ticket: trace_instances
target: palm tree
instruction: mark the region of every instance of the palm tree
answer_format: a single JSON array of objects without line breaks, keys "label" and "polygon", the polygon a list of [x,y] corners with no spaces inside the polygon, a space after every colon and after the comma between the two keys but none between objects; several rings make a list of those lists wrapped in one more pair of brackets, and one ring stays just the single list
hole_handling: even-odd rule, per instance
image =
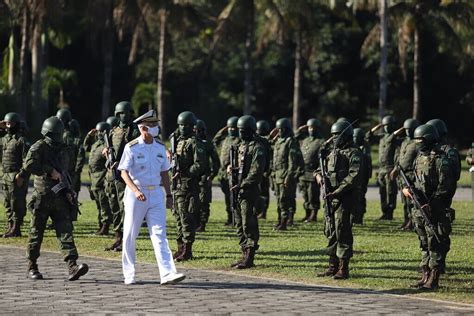
[{"label": "palm tree", "polygon": [[[388,7],[388,14],[389,18],[393,24],[398,30],[398,47],[401,71],[404,77],[407,78],[407,55],[409,43],[413,42],[413,118],[420,119],[422,115],[421,84],[422,63],[421,48],[423,44],[423,34],[432,33],[438,40],[440,50],[444,45],[448,45],[454,53],[462,51],[462,46],[459,38],[457,34],[455,25],[462,25],[466,27],[472,27],[472,21],[473,11],[471,6],[465,2],[450,0],[435,0],[431,1],[419,0],[398,2]],[[379,30],[380,26],[376,25],[363,44],[362,51],[366,50],[373,41],[374,36]]]},{"label": "palm tree", "polygon": [[50,91],[57,90],[59,94],[58,99],[58,108],[69,108],[68,102],[65,102],[64,95],[64,90],[65,86],[69,83],[76,83],[76,75],[75,71],[66,69],[60,69],[53,67],[49,66],[42,72],[42,84],[43,82],[42,90],[42,94],[46,99]]}]

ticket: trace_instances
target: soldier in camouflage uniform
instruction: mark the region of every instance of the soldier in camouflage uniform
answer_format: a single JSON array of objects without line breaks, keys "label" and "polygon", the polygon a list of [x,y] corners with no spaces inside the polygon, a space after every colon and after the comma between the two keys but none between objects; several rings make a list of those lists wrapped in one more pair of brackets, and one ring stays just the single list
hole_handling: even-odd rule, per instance
[{"label": "soldier in camouflage uniform", "polygon": [[15,184],[15,177],[20,170],[24,159],[28,150],[26,138],[21,134],[20,127],[21,118],[19,114],[11,112],[5,115],[4,119],[0,124],[0,128],[6,130],[7,134],[0,139],[2,151],[2,158],[1,163],[3,171],[3,191],[5,196],[4,205],[6,212],[8,224],[7,231],[3,234],[3,238],[16,237],[21,237],[21,229],[26,211],[26,197],[28,184],[26,180],[20,187]]},{"label": "soldier in camouflage uniform", "polygon": [[97,127],[89,132],[84,140],[83,148],[90,153],[89,158],[89,174],[91,182],[91,186],[90,189],[97,206],[98,214],[99,229],[94,233],[97,235],[108,235],[109,231],[109,227],[112,222],[112,212],[109,204],[109,200],[106,194],[105,187],[105,179],[107,172],[105,165],[106,163],[106,159],[102,153],[105,147],[104,139],[111,128],[109,124],[105,122],[100,122],[95,126]]},{"label": "soldier in camouflage uniform", "polygon": [[328,241],[327,251],[329,256],[329,265],[326,271],[317,275],[319,276],[332,276],[336,279],[347,279],[349,276],[349,261],[353,254],[353,238],[351,217],[356,210],[360,192],[360,186],[362,153],[353,143],[353,130],[351,124],[346,121],[341,121],[333,124],[331,128],[331,133],[334,137],[334,143],[333,148],[329,153],[321,152],[322,157],[325,157],[324,162],[327,166],[328,179],[323,179],[321,175],[321,166],[316,174],[316,178],[319,184],[324,183],[328,188],[329,193],[325,197],[325,204],[329,200],[332,216],[326,217],[324,231]]},{"label": "soldier in camouflage uniform", "polygon": [[[124,204],[123,200],[126,185],[116,170],[117,165],[121,158],[124,148],[126,144],[140,135],[137,125],[132,120],[132,108],[130,103],[126,101],[122,101],[117,104],[115,108],[115,115],[119,120],[119,124],[111,130],[110,137],[111,145],[116,156],[112,166],[109,169],[106,176],[106,189],[109,200],[109,204],[112,212],[112,223],[115,234],[115,239],[113,244],[105,249],[107,251],[122,251],[122,234],[124,210]],[[104,148],[103,154],[107,157],[108,148]]]},{"label": "soldier in camouflage uniform", "polygon": [[192,250],[198,221],[196,217],[196,212],[200,208],[199,193],[199,182],[205,172],[204,165],[206,158],[205,148],[202,142],[195,137],[193,130],[196,120],[195,116],[192,112],[186,111],[179,114],[177,121],[178,125],[179,137],[174,141],[176,148],[171,151],[174,152],[172,174],[173,185],[172,186],[174,202],[173,212],[177,221],[177,238],[178,250],[174,255],[175,261],[186,261],[192,259],[193,255]]},{"label": "soldier in camouflage uniform", "polygon": [[[396,156],[396,164],[391,173],[391,178],[396,178],[399,173],[399,168],[402,168],[408,179],[412,182],[414,181],[413,166],[414,161],[418,153],[417,147],[414,139],[413,138],[415,129],[420,125],[418,121],[412,118],[405,120],[402,130],[403,128],[406,136],[402,142]],[[411,218],[411,210],[413,206],[412,202],[401,193],[401,198],[404,211],[404,222],[400,228],[403,230],[413,230],[413,226]],[[402,188],[403,184],[402,180],[398,179],[399,187]]]},{"label": "soldier in camouflage uniform", "polygon": [[296,208],[296,187],[299,176],[304,172],[304,162],[298,141],[294,139],[290,121],[286,118],[281,118],[276,123],[276,129],[278,129],[278,138],[274,145],[273,158],[272,165],[273,163],[272,172],[274,173],[275,185],[275,194],[277,198],[278,223],[275,227],[276,230],[286,230],[288,225],[292,225],[294,215]]},{"label": "soldier in camouflage uniform", "polygon": [[324,141],[320,132],[321,128],[320,122],[314,118],[310,118],[306,124],[298,128],[298,133],[294,136],[301,141],[301,150],[304,161],[304,173],[299,180],[299,189],[303,196],[304,201],[303,205],[306,213],[301,221],[309,223],[310,222],[315,222],[317,218],[317,213],[320,207],[320,192],[319,185],[317,184],[313,174],[319,166],[319,151]]},{"label": "soldier in camouflage uniform", "polygon": [[[457,181],[459,181],[461,173],[461,159],[458,150],[449,143],[447,138],[448,134],[448,130],[446,125],[443,120],[437,119],[433,119],[425,123],[435,127],[438,133],[439,139],[439,146],[449,160],[451,164],[451,169],[454,175],[456,183],[452,188],[449,194],[450,198],[449,205],[449,211],[453,214],[452,218],[454,221],[454,216],[455,210],[451,208],[452,200],[454,196],[456,189],[457,185]],[[443,274],[445,273],[446,265],[445,260],[447,253],[450,249],[450,240],[445,240],[446,243],[443,248],[446,253],[443,255],[442,260],[440,266],[440,273]]]},{"label": "soldier in camouflage uniform", "polygon": [[226,207],[227,219],[225,225],[228,226],[232,225],[232,213],[230,199],[229,184],[229,180],[226,169],[229,164],[229,150],[232,145],[237,145],[240,141],[238,136],[237,123],[238,117],[235,116],[228,118],[226,127],[223,128],[217,132],[213,139],[213,143],[216,147],[220,147],[220,163],[219,180],[222,192],[224,193]]},{"label": "soldier in camouflage uniform", "polygon": [[198,223],[197,232],[204,232],[210,215],[210,204],[212,200],[212,181],[218,173],[220,168],[220,161],[215,147],[212,142],[207,140],[207,129],[204,121],[198,119],[194,127],[196,136],[200,140],[201,140],[206,150],[205,151],[207,159],[203,163],[203,167],[205,171],[199,182],[199,186],[200,190],[199,194],[200,204],[200,208],[197,217]]},{"label": "soldier in camouflage uniform", "polygon": [[259,230],[257,216],[255,210],[255,205],[258,199],[259,193],[259,184],[262,179],[267,158],[265,156],[265,149],[260,141],[256,139],[255,133],[256,129],[256,123],[254,118],[249,115],[244,115],[238,119],[237,125],[241,141],[237,148],[238,170],[231,170],[230,165],[227,171],[238,175],[237,184],[229,189],[237,195],[238,207],[234,210],[235,224],[242,253],[242,258],[231,266],[238,269],[245,269],[253,267],[254,256],[259,247],[258,243],[259,239]]},{"label": "soldier in camouflage uniform", "polygon": [[86,161],[86,155],[85,150],[83,147],[83,141],[81,136],[81,132],[79,122],[75,119],[71,119],[69,124],[71,133],[74,138],[74,143],[78,149],[77,152],[77,156],[75,168],[74,172],[75,176],[73,179],[73,188],[78,195],[81,188],[81,173]]},{"label": "soldier in camouflage uniform", "polygon": [[[395,151],[399,145],[399,141],[393,133],[394,129],[395,119],[389,115],[382,118],[382,123],[376,126],[369,131],[366,136],[366,140],[371,143],[377,138],[379,138],[379,168],[377,181],[379,186],[382,213],[381,220],[393,220],[393,212],[396,208],[397,192],[397,185],[396,180],[390,178],[390,174],[394,167]],[[379,135],[373,134],[381,127],[385,128],[383,134]]]},{"label": "soldier in camouflage uniform", "polygon": [[[444,261],[448,250],[446,247],[450,244],[451,222],[453,214],[449,212],[452,193],[456,188],[456,179],[455,168],[447,155],[437,144],[439,137],[437,131],[433,126],[427,124],[419,126],[415,130],[414,135],[419,151],[414,164],[415,181],[414,186],[417,194],[421,198],[422,208],[437,231],[440,242],[435,238],[434,234],[423,217],[419,209],[413,209],[412,215],[422,250],[422,260],[420,264],[422,271],[422,279],[416,284],[420,289],[433,290],[438,288],[441,265]],[[402,192],[407,197],[411,197],[412,192],[405,186]]]},{"label": "soldier in camouflage uniform", "polygon": [[[57,111],[56,115],[62,122],[64,126],[64,130],[63,139],[64,143],[67,147],[67,152],[69,156],[69,164],[68,171],[74,185],[74,190],[80,189],[80,174],[78,174],[79,170],[82,171],[83,166],[85,162],[85,155],[82,150],[82,157],[80,152],[82,146],[82,142],[79,137],[73,133],[74,123],[71,127],[72,117],[71,112],[67,109],[61,109]],[[79,132],[79,128],[77,128],[76,134],[80,133]],[[79,189],[77,186],[78,179],[79,177]]]},{"label": "soldier in camouflage uniform", "polygon": [[269,205],[270,197],[270,189],[271,167],[271,160],[273,156],[273,149],[271,143],[269,139],[270,126],[268,122],[264,120],[261,120],[256,123],[256,128],[257,128],[255,137],[263,146],[265,150],[266,161],[265,168],[262,180],[259,185],[260,195],[257,201],[256,206],[257,217],[260,219],[266,219],[266,216]]},{"label": "soldier in camouflage uniform", "polygon": [[52,189],[55,185],[64,180],[64,176],[67,171],[69,155],[63,142],[63,133],[64,127],[61,121],[56,117],[50,117],[43,122],[41,133],[44,137],[35,143],[29,151],[21,169],[16,178],[17,185],[21,186],[30,173],[34,175],[34,192],[28,206],[32,212],[27,253],[29,261],[29,278],[34,279],[42,279],[43,277],[38,268],[37,260],[40,255],[40,250],[48,217],[52,217],[63,257],[68,267],[68,280],[72,282],[88,272],[87,264],[77,265],[78,253],[74,242],[72,221],[73,213],[73,204],[76,196],[71,187],[66,188],[55,194]]},{"label": "soldier in camouflage uniform", "polygon": [[372,175],[372,162],[370,145],[364,140],[365,132],[360,128],[356,128],[352,131],[354,132],[353,138],[355,146],[361,151],[362,157],[360,168],[360,195],[357,204],[357,208],[353,216],[353,223],[358,224],[363,224],[363,218],[366,211],[366,196],[368,185],[369,180]]}]

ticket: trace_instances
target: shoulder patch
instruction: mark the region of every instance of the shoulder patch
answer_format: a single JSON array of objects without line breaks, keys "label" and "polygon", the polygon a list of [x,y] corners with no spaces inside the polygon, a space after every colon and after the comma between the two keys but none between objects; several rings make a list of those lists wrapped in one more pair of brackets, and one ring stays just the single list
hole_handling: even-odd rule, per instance
[{"label": "shoulder patch", "polygon": [[139,139],[137,138],[133,140],[128,143],[126,144],[131,147],[139,143]]}]

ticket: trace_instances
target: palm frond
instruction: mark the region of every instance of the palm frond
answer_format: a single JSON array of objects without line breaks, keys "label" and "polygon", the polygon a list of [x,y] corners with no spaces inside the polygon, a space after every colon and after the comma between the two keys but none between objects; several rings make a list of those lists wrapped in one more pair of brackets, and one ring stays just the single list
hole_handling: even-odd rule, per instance
[{"label": "palm frond", "polygon": [[377,44],[379,43],[380,35],[381,31],[379,22],[370,30],[370,31],[366,38],[365,38],[361,47],[360,54],[361,58],[364,58],[372,47]]}]

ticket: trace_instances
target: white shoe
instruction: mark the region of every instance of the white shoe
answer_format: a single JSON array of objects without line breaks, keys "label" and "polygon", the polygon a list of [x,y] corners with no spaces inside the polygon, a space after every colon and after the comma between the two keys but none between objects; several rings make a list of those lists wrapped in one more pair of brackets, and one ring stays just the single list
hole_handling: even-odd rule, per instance
[{"label": "white shoe", "polygon": [[184,274],[180,273],[174,273],[172,272],[161,278],[161,285],[174,284],[175,284],[185,279],[186,277]]},{"label": "white shoe", "polygon": [[136,284],[136,283],[135,279],[125,279],[124,282],[124,284],[128,285],[135,284]]}]

